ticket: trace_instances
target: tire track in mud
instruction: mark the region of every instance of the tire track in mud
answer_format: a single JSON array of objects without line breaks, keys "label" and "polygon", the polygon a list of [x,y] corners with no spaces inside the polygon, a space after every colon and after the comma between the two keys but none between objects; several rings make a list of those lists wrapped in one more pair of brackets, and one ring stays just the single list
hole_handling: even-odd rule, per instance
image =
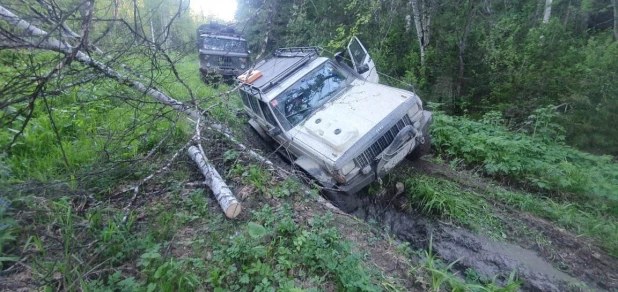
[{"label": "tire track in mud", "polygon": [[490,280],[499,275],[498,281],[504,283],[512,271],[516,269],[519,279],[525,280],[521,287],[527,291],[568,291],[569,282],[576,282],[577,280],[557,270],[535,253],[517,246],[500,242],[493,242],[486,238],[474,234],[464,229],[456,228],[428,218],[418,214],[413,214],[394,210],[389,207],[382,207],[379,203],[363,202],[362,207],[353,212],[353,215],[366,221],[373,220],[386,227],[387,231],[395,235],[401,240],[409,243],[412,249],[427,249],[432,241],[432,249],[446,264],[457,261],[454,268],[462,274],[468,268],[472,268],[479,274]]},{"label": "tire track in mud", "polygon": [[[364,194],[356,196],[362,206],[349,214],[368,222],[372,220],[378,223],[400,240],[409,243],[411,248],[427,250],[431,239],[433,243],[432,249],[446,264],[457,261],[454,267],[461,276],[466,269],[471,268],[484,277],[492,279],[498,275],[498,282],[505,283],[512,271],[516,270],[519,279],[524,281],[521,288],[527,291],[562,291],[577,290],[571,285],[582,281],[594,289],[613,291],[618,288],[618,283],[611,279],[618,269],[613,258],[605,261],[600,267],[592,265],[588,266],[593,271],[582,271],[581,265],[571,270],[569,275],[553,267],[543,253],[537,254],[538,250],[525,248],[520,246],[503,242],[497,242],[463,228],[451,226],[415,212],[397,210],[394,206],[402,204],[392,204],[394,194],[388,194],[381,196],[381,202],[376,202],[376,196],[370,195],[363,189]],[[273,153],[274,149],[264,141],[247,125],[243,132],[248,146],[260,150],[264,153]],[[421,161],[421,167],[414,171],[444,178],[445,174],[435,174],[427,170],[429,162]],[[270,156],[275,164],[285,169],[292,167],[282,158],[275,154]],[[415,164],[403,163],[398,168],[410,169]],[[607,272],[609,276],[600,281],[594,277]]]},{"label": "tire track in mud", "polygon": [[[494,207],[495,214],[501,218],[506,232],[510,241],[515,243],[515,249],[520,248],[536,253],[547,263],[551,263],[560,267],[563,272],[587,284],[589,289],[605,291],[618,291],[618,259],[613,257],[599,247],[595,240],[574,234],[558,226],[554,223],[508,206],[488,198],[483,198]],[[437,165],[423,160],[416,163],[406,163],[404,167],[408,167],[412,172],[449,180],[460,185],[462,189],[472,190],[476,193],[493,192],[506,187],[493,185],[494,181],[488,179],[476,177],[465,171],[455,171],[443,165]],[[539,243],[535,235],[531,235],[530,231],[545,238],[545,242]],[[577,290],[573,287],[569,290]],[[524,233],[524,228],[528,231]]]}]

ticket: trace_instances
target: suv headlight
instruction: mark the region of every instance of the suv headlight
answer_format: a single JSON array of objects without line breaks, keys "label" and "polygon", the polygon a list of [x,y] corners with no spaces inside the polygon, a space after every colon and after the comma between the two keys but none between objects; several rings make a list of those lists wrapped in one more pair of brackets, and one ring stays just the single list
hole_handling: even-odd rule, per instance
[{"label": "suv headlight", "polygon": [[345,175],[349,174],[355,167],[356,166],[354,162],[355,161],[350,161],[350,162],[343,166],[341,169],[342,174]]},{"label": "suv headlight", "polygon": [[346,183],[346,176],[352,172],[356,167],[354,161],[350,161],[350,162],[344,165],[341,169],[337,171],[332,175],[335,180],[339,183],[344,184],[342,183]]}]

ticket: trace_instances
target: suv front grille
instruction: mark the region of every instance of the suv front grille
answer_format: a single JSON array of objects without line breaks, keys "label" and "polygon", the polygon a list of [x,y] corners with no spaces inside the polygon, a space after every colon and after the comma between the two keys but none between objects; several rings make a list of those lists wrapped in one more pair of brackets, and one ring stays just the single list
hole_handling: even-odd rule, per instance
[{"label": "suv front grille", "polygon": [[410,118],[406,115],[400,120],[390,129],[360,155],[356,158],[354,160],[357,166],[361,167],[361,168],[367,165],[372,161],[390,145],[393,141],[398,133],[406,126],[411,124]]}]

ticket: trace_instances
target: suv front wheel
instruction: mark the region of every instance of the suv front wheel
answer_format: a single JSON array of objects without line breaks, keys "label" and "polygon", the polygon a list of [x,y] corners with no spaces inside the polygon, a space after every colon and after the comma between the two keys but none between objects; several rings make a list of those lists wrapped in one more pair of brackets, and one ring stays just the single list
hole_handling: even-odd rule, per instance
[{"label": "suv front wheel", "polygon": [[419,145],[410,153],[406,156],[406,159],[411,161],[415,161],[421,158],[422,156],[430,154],[431,148],[431,136],[428,134],[424,134],[424,143]]},{"label": "suv front wheel", "polygon": [[360,200],[356,194],[348,194],[338,191],[331,189],[323,188],[321,191],[324,197],[325,197],[332,203],[341,210],[346,213],[350,213],[356,210],[360,205]]}]

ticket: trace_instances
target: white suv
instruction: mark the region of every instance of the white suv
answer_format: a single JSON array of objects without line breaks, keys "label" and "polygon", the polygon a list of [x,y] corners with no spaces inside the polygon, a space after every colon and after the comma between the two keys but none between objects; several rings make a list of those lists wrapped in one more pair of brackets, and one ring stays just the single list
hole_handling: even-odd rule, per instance
[{"label": "white suv", "polygon": [[240,89],[242,101],[249,116],[251,125],[266,141],[275,141],[291,156],[293,163],[311,175],[327,190],[326,194],[340,206],[345,208],[346,196],[355,193],[391,170],[407,156],[418,157],[429,150],[430,143],[428,127],[432,120],[432,113],[424,111],[421,99],[412,92],[380,84],[374,63],[361,43],[354,37],[348,46],[348,53],[352,60],[352,68],[346,64],[341,53],[335,54],[335,60],[320,56],[320,50],[314,47],[280,49],[241,76],[250,82],[244,82]]}]

